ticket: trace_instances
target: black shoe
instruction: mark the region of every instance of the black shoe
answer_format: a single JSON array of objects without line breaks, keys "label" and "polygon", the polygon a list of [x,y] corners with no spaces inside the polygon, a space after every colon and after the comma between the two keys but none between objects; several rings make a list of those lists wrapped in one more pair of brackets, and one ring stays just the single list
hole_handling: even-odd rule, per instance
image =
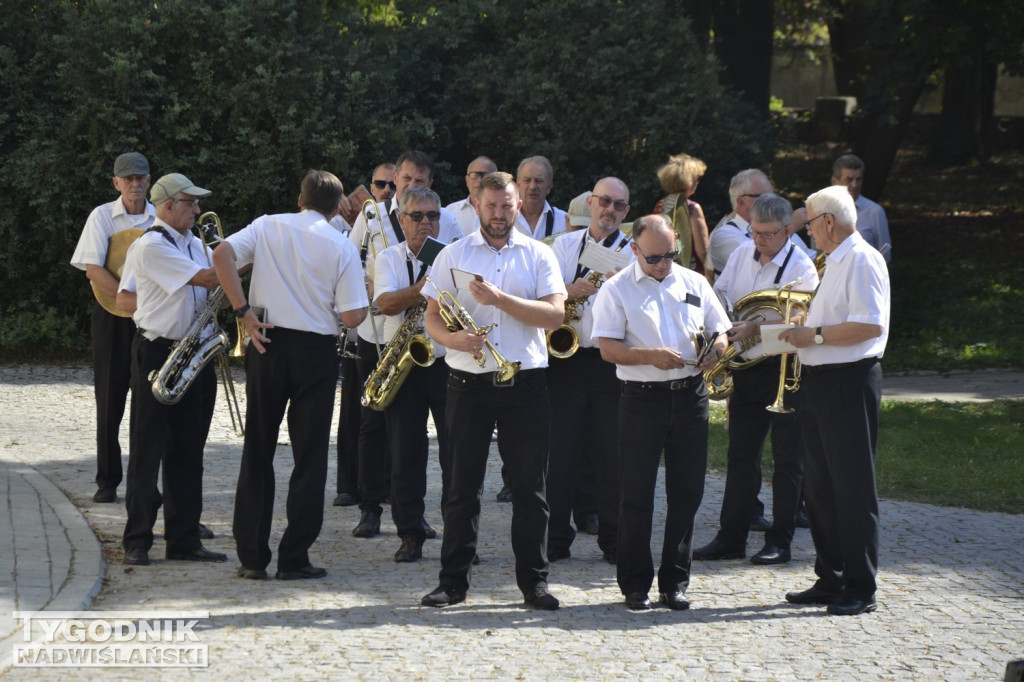
[{"label": "black shoe", "polygon": [[511,492],[508,486],[504,485],[497,495],[495,500],[498,502],[509,503],[512,501],[512,497]]},{"label": "black shoe", "polygon": [[311,565],[306,565],[305,567],[295,570],[278,570],[276,573],[276,579],[281,580],[319,579],[325,577],[327,573],[326,569],[319,567],[315,567]]},{"label": "black shoe", "polygon": [[789,562],[791,558],[791,553],[789,547],[781,547],[770,544],[765,544],[765,546],[756,554],[751,557],[750,562],[757,565],[768,565],[781,564]]},{"label": "black shoe", "polygon": [[425,520],[422,520],[420,524],[422,530],[424,534],[424,539],[437,539],[437,534],[436,530],[429,525]]},{"label": "black shoe", "polygon": [[716,538],[706,545],[693,551],[693,558],[699,560],[722,560],[741,559],[745,558],[745,548],[728,547]]},{"label": "black shoe", "polygon": [[140,548],[126,549],[123,564],[130,565],[145,566],[150,564],[150,559],[146,550]]},{"label": "black shoe", "polygon": [[805,511],[800,509],[795,516],[795,526],[798,528],[809,529],[809,520]]},{"label": "black shoe", "polygon": [[481,562],[480,555],[475,553],[472,561],[472,565],[479,565]]},{"label": "black shoe", "polygon": [[380,533],[380,513],[373,510],[363,510],[359,523],[352,531],[353,536],[361,538],[371,538]]},{"label": "black shoe", "polygon": [[236,575],[241,578],[256,580],[267,580],[268,575],[265,569],[257,569],[247,568],[240,565],[236,571]]},{"label": "black shoe", "polygon": [[215,534],[207,527],[204,524],[200,523],[198,525],[198,530],[200,539],[206,540],[215,538]]},{"label": "black shoe", "polygon": [[842,592],[833,592],[821,589],[816,586],[800,592],[788,592],[785,596],[787,602],[794,604],[811,604],[830,605],[842,599]]},{"label": "black shoe", "polygon": [[117,500],[116,487],[102,487],[97,490],[93,497],[93,502],[98,503],[112,503]]},{"label": "black shoe", "polygon": [[612,565],[617,565],[617,551],[603,551],[603,560]]},{"label": "black shoe", "polygon": [[751,519],[749,526],[749,530],[753,532],[764,532],[770,529],[771,525],[763,515],[761,515]]},{"label": "black shoe", "polygon": [[690,606],[689,602],[685,599],[682,591],[677,589],[670,592],[664,592],[660,593],[659,601],[673,610],[687,610]]},{"label": "black shoe", "polygon": [[642,611],[651,609],[651,604],[646,593],[636,592],[625,595],[625,604],[628,609],[634,611]]},{"label": "black shoe", "polygon": [[191,550],[171,552],[169,549],[166,553],[166,559],[171,560],[178,560],[204,562],[222,562],[227,560],[226,554],[211,551],[201,546]]},{"label": "black shoe", "polygon": [[586,534],[593,535],[598,535],[599,531],[599,524],[598,515],[594,513],[583,515],[581,522],[577,524],[580,531]]},{"label": "black shoe", "polygon": [[333,500],[333,506],[347,507],[356,505],[360,502],[358,496],[352,493],[346,493],[339,493]]},{"label": "black shoe", "polygon": [[422,541],[415,538],[407,538],[403,540],[401,545],[394,555],[394,561],[401,563],[410,563],[419,560],[422,556]]},{"label": "black shoe", "polygon": [[547,552],[547,557],[550,562],[556,562],[562,560],[571,558],[571,550],[566,546],[565,548],[549,548]]},{"label": "black shoe", "polygon": [[827,613],[832,615],[847,616],[852,616],[875,611],[877,607],[876,598],[864,599],[845,597],[827,606]]},{"label": "black shoe", "polygon": [[432,592],[424,596],[421,600],[421,606],[442,607],[454,605],[465,601],[466,597],[466,593],[460,591],[453,587],[444,585],[441,585]]},{"label": "black shoe", "polygon": [[534,586],[530,592],[524,594],[524,605],[529,608],[552,611],[558,609],[560,604],[558,599],[549,593],[546,583],[539,583]]}]

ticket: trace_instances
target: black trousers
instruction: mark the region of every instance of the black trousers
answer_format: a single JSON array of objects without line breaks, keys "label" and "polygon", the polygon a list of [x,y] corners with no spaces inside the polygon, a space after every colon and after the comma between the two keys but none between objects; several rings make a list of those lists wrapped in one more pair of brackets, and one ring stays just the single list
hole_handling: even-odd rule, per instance
[{"label": "black trousers", "polygon": [[[770,430],[774,465],[773,485],[773,522],[765,537],[765,543],[783,547],[790,547],[795,527],[795,516],[801,488],[803,463],[803,449],[799,418],[802,396],[801,392],[784,391],[784,406],[795,410],[791,413],[778,414],[767,411],[766,407],[774,402],[778,392],[780,360],[776,357],[766,359],[753,367],[732,373],[735,390],[729,401],[729,440],[727,478],[720,517],[718,540],[730,547],[745,547],[750,520],[755,511],[755,502],[761,483],[761,460],[764,443]],[[792,367],[792,360],[787,360],[787,367]]]},{"label": "black trousers", "polygon": [[879,516],[875,474],[875,464],[882,377],[877,358],[845,366],[831,365],[803,368],[802,389],[805,393],[802,422],[805,449],[804,490],[811,533],[817,555],[815,566],[818,587],[832,591],[842,590],[848,597],[866,599],[875,595],[879,540]]},{"label": "black trousers", "polygon": [[392,459],[391,498],[391,514],[401,539],[415,538],[421,541],[425,539],[423,527],[425,504],[429,444],[426,421],[429,414],[433,418],[438,437],[439,459],[442,476],[441,509],[446,501],[450,483],[447,456],[447,436],[445,428],[446,384],[449,369],[442,356],[428,367],[413,366],[390,406],[385,411],[389,448]]},{"label": "black trousers", "polygon": [[[358,445],[358,466],[359,494],[361,498],[360,509],[364,511],[370,510],[380,514],[382,510],[382,505],[389,492],[388,481],[389,466],[391,457],[388,447],[388,435],[384,413],[361,405],[360,410]],[[358,385],[356,395],[361,398],[366,379],[375,369],[379,361],[376,345],[361,338],[358,342]]]},{"label": "black trousers", "polygon": [[186,552],[201,546],[198,527],[202,509],[203,452],[217,392],[216,375],[212,365],[206,366],[178,403],[167,406],[154,399],[148,375],[163,365],[171,349],[171,343],[163,340],[148,341],[138,332],[133,343],[132,355],[133,367],[132,416],[135,421],[131,433],[126,490],[127,521],[122,541],[124,548],[149,550],[153,544],[153,529],[161,500],[157,485],[162,465],[163,494],[166,546],[168,552]]},{"label": "black trousers", "polygon": [[288,429],[292,445],[293,465],[286,502],[287,525],[278,548],[278,569],[285,571],[300,569],[310,564],[308,551],[321,530],[334,397],[338,375],[335,337],[276,327],[265,332],[273,342],[266,345],[267,353],[260,355],[252,345],[247,349],[247,400],[246,429],[234,511],[233,530],[238,555],[243,567],[264,570],[272,558],[269,544],[275,491],[274,458],[281,423],[287,410]]},{"label": "black trousers", "polygon": [[548,369],[548,381],[552,410],[552,422],[547,484],[547,498],[550,508],[548,547],[561,549],[568,548],[577,534],[570,522],[578,496],[581,465],[588,460],[594,462],[594,503],[599,519],[598,543],[601,550],[616,553],[619,504],[617,469],[619,424],[618,419],[621,388],[615,373],[616,365],[603,361],[598,349],[583,348],[567,359],[551,359]]},{"label": "black trousers", "polygon": [[702,375],[685,380],[685,387],[679,390],[644,389],[627,384],[623,386],[619,415],[619,451],[620,503],[617,564],[617,582],[623,594],[649,591],[655,576],[650,546],[655,492],[660,461],[664,452],[667,510],[660,568],[657,575],[660,592],[671,592],[676,588],[685,591],[689,583],[693,541],[694,519],[702,499],[707,458],[708,418],[708,398]]},{"label": "black trousers", "polygon": [[441,553],[440,583],[464,591],[468,589],[478,538],[481,499],[492,432],[497,423],[502,442],[501,455],[512,497],[511,543],[514,554],[517,586],[525,593],[539,583],[547,582],[548,564],[546,552],[549,508],[544,494],[549,442],[550,408],[545,371],[541,369],[519,371],[513,386],[494,387],[491,374],[471,374],[451,369],[447,387],[446,425],[448,432],[451,486],[444,510],[444,534]]},{"label": "black trousers", "polygon": [[96,405],[97,474],[95,480],[98,488],[115,488],[123,481],[122,451],[119,441],[119,432],[127,401],[128,392],[131,385],[132,345],[136,330],[135,325],[131,318],[118,317],[106,311],[99,303],[94,301],[91,320],[92,355],[94,372],[94,390]]},{"label": "black trousers", "polygon": [[[348,493],[354,495],[358,494],[358,448],[361,406],[359,401],[362,393],[362,386],[358,381],[357,359],[343,355],[340,361],[340,379],[341,385],[340,414],[337,435],[337,471],[336,490],[337,494]],[[345,351],[353,353],[357,347],[353,344]]]}]

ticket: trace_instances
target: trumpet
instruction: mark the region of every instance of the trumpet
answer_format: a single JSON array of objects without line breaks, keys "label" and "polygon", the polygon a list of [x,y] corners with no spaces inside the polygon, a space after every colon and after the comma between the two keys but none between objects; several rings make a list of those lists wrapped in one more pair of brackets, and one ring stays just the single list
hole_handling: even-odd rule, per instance
[{"label": "trumpet", "polygon": [[[437,291],[440,314],[449,331],[468,330],[479,336],[485,336],[495,326],[492,324],[480,328],[473,320],[469,313],[449,291],[440,289],[427,275],[426,280]],[[494,384],[511,385],[521,366],[521,361],[508,361],[490,341],[485,339],[484,345],[493,358],[497,366],[494,377]],[[487,363],[487,356],[481,352],[473,358],[482,369]]]}]

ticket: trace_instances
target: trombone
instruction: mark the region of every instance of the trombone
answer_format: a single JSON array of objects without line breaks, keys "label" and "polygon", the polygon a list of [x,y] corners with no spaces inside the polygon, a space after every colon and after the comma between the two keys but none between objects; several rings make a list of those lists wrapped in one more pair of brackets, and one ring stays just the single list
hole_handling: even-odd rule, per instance
[{"label": "trombone", "polygon": [[[446,290],[442,290],[426,275],[426,280],[435,290],[438,294],[438,302],[441,316],[448,329],[453,332],[463,329],[470,331],[479,336],[484,336],[493,329],[494,323],[480,328],[474,321],[467,310],[459,303],[452,293]],[[508,361],[490,341],[485,339],[484,346],[489,351],[497,366],[494,376],[494,385],[512,385],[514,378],[521,366],[521,361]],[[486,367],[487,357],[482,351],[473,357],[481,368]]]},{"label": "trombone", "polygon": [[[378,233],[384,250],[389,247],[384,226],[374,199],[368,199],[362,203],[360,211],[364,221],[365,227],[360,246],[360,258],[364,271],[365,283],[367,296],[370,306],[370,316],[375,315],[366,265],[368,252],[372,253],[375,261],[378,254],[373,238]],[[340,354],[346,356],[349,340],[349,336],[354,330],[346,328],[339,336]],[[371,319],[376,349],[379,357],[381,353],[381,343],[377,327],[376,321]],[[377,232],[373,233],[371,220],[377,223]]]}]

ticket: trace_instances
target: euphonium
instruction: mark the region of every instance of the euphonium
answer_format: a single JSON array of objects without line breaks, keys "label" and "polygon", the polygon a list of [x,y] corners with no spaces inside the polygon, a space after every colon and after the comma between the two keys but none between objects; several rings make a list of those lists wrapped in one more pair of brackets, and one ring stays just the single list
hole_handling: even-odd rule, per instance
[{"label": "euphonium", "polygon": [[392,339],[387,344],[376,367],[365,383],[360,404],[380,412],[390,405],[413,366],[427,367],[434,363],[435,357],[434,346],[428,337],[420,333],[423,315],[427,305],[426,298],[409,309],[404,320]]}]

